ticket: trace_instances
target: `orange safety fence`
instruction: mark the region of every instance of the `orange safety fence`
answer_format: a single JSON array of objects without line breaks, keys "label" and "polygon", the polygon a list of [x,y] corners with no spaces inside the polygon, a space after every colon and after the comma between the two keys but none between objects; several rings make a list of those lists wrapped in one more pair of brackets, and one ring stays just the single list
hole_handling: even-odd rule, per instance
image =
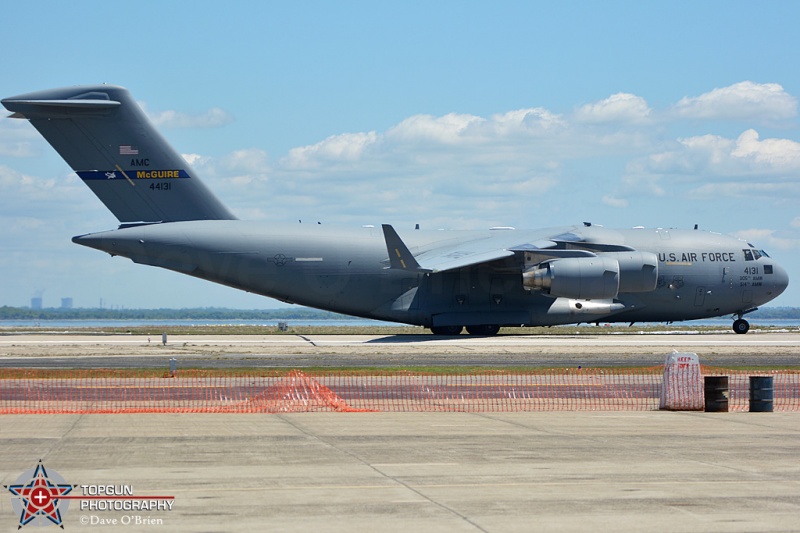
[{"label": "orange safety fence", "polygon": [[[526,371],[482,371],[460,374],[444,374],[389,371],[248,371],[180,370],[174,377],[161,371],[0,369],[0,414],[77,413],[272,413],[311,411],[340,411],[426,412],[432,411],[487,412],[536,411],[628,411],[657,410],[663,387],[664,366],[642,368],[588,369],[538,369]],[[749,375],[774,377],[774,411],[800,411],[800,371],[787,370],[764,372],[741,371],[702,366],[702,376],[729,376],[728,411],[747,411],[749,404]]]}]

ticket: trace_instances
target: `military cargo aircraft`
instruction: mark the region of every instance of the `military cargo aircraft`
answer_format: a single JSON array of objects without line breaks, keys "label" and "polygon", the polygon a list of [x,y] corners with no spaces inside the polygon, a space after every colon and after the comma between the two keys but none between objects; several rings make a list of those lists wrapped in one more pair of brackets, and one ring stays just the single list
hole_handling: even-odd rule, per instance
[{"label": "military cargo aircraft", "polygon": [[158,133],[126,89],[108,84],[46,90],[1,100],[14,118],[28,119],[121,223],[117,229],[73,237],[74,242],[143,264],[159,267],[281,300],[355,316],[424,326],[436,334],[494,335],[504,326],[553,325],[587,322],[669,322],[731,315],[735,333],[746,333],[750,326],[743,316],[780,295],[788,285],[788,273],[759,247],[732,237],[696,229],[610,229],[586,222],[568,227],[528,230],[499,227],[483,231],[397,230],[394,226],[342,228],[311,224],[239,221],[202,182],[194,170]]}]

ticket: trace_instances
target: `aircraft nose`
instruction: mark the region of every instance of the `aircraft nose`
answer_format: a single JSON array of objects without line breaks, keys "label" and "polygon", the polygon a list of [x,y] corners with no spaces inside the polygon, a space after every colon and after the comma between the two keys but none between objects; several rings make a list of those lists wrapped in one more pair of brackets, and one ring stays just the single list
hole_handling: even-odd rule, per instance
[{"label": "aircraft nose", "polygon": [[789,280],[788,272],[781,266],[773,263],[772,267],[773,271],[772,278],[772,282],[773,290],[770,297],[774,298],[783,293],[788,286]]}]

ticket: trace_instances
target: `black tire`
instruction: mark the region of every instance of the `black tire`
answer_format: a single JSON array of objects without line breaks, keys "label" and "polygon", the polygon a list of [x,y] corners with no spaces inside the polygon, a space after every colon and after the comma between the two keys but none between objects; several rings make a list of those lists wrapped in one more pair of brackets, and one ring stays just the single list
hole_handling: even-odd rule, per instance
[{"label": "black tire", "polygon": [[733,324],[733,331],[738,334],[745,334],[748,332],[750,327],[749,322],[743,319],[736,319]]},{"label": "black tire", "polygon": [[463,326],[440,326],[436,327],[430,327],[431,331],[434,335],[451,336],[459,335],[462,332]]},{"label": "black tire", "polygon": [[500,329],[500,325],[487,324],[489,325],[485,325],[467,326],[467,332],[471,335],[489,336],[493,336],[497,334]]}]

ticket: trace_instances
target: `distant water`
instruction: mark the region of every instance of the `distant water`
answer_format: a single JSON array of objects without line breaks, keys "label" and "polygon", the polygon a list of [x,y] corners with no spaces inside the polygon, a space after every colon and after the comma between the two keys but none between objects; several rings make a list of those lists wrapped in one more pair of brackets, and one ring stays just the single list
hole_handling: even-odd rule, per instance
[{"label": "distant water", "polygon": [[[0,328],[29,327],[64,328],[81,328],[167,326],[200,326],[217,325],[221,326],[234,325],[277,327],[279,322],[286,322],[290,327],[305,326],[364,327],[404,327],[404,324],[356,318],[349,319],[334,319],[326,320],[304,319],[242,320],[189,320],[177,319],[139,320],[135,319],[113,320],[0,320]],[[800,319],[775,319],[754,317],[748,319],[752,327],[769,326],[788,328],[800,328]],[[732,324],[731,318],[718,318],[690,321],[676,322],[672,325],[689,327],[696,326],[717,326],[721,328],[730,328]],[[665,323],[637,323],[636,327],[648,327],[663,326]],[[618,327],[626,327],[626,323],[614,323]]]}]

